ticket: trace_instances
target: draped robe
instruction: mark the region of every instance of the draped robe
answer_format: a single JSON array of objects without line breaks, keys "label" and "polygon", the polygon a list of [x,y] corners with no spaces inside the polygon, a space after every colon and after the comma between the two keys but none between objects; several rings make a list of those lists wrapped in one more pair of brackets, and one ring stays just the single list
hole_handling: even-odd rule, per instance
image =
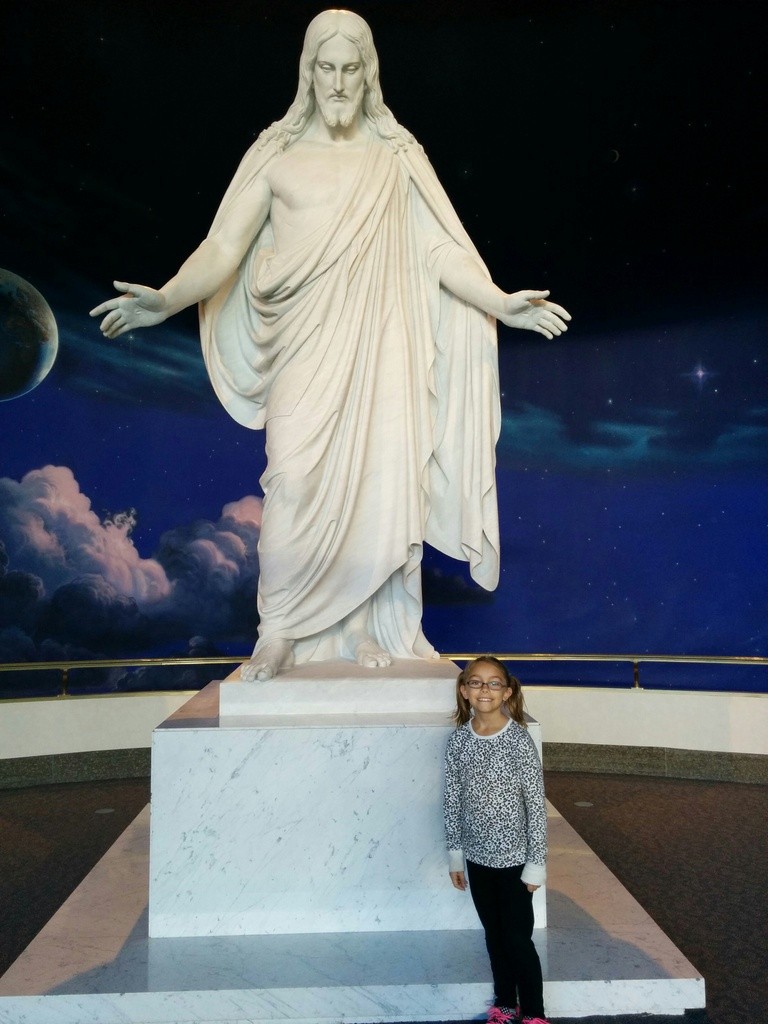
[{"label": "draped robe", "polygon": [[[424,656],[420,565],[424,540],[455,558],[469,561],[472,577],[488,590],[498,583],[499,549],[495,478],[495,447],[500,423],[495,320],[440,288],[440,270],[450,248],[459,245],[488,274],[418,144],[395,148],[373,136],[354,186],[321,226],[288,251],[275,252],[269,220],[255,239],[236,274],[200,308],[202,348],[213,387],[229,414],[248,428],[266,428],[267,469],[260,480],[264,494],[258,602],[261,638],[290,638],[298,662],[354,654],[344,649],[339,624],[370,598],[368,632],[395,657]],[[257,143],[247,153],[222,202],[211,231],[215,231],[230,205],[278,153],[274,145]]]}]

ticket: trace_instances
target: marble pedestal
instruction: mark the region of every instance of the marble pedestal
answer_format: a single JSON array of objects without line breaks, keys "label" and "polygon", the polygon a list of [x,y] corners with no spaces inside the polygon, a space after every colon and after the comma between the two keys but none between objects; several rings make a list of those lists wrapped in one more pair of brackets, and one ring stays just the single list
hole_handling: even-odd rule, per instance
[{"label": "marble pedestal", "polygon": [[[442,837],[442,762],[451,724],[457,666],[445,663],[401,662],[386,670],[350,670],[349,662],[325,663],[319,673],[297,670],[269,683],[223,682],[219,714],[219,684],[211,683],[154,732],[152,758],[152,819],[150,853],[149,935],[155,937],[473,930],[481,928],[471,903],[450,886]],[[535,897],[536,926],[547,923],[544,890]],[[540,750],[539,723],[529,723]]]},{"label": "marble pedestal", "polygon": [[[473,914],[468,893],[459,893],[445,883],[445,864],[428,860],[424,866],[412,850],[408,835],[395,842],[385,833],[376,849],[366,846],[366,821],[346,819],[360,829],[353,855],[334,864],[359,887],[368,870],[383,874],[396,851],[410,859],[429,884],[436,871],[447,898],[452,900],[451,927],[429,929],[405,914],[397,886],[382,889],[369,910],[378,905],[385,921],[399,914],[412,923],[401,930],[319,930],[294,895],[306,890],[300,877],[285,900],[292,907],[282,933],[236,934],[187,932],[175,937],[149,937],[147,876],[152,874],[158,923],[241,927],[255,907],[247,901],[268,895],[263,884],[249,880],[262,869],[290,882],[278,855],[268,864],[251,866],[248,851],[276,845],[268,815],[257,815],[247,801],[238,818],[228,792],[236,792],[244,779],[242,796],[279,791],[263,750],[318,724],[277,718],[254,725],[219,715],[217,685],[203,690],[155,733],[158,769],[153,772],[152,806],[141,813],[0,980],[0,1024],[398,1024],[398,1022],[480,1020],[493,991],[482,931]],[[609,1014],[682,1014],[705,1005],[704,979],[555,810],[548,805],[550,844],[548,926],[533,933],[544,971],[544,999],[550,1018]],[[346,795],[356,773],[339,774],[338,764],[357,765],[364,780],[372,764],[383,765],[368,780],[414,778],[414,802],[421,815],[433,813],[417,780],[380,752],[367,762],[360,750],[348,750],[338,740],[349,724],[326,722],[326,762],[298,773],[320,801],[330,791],[324,770],[335,772],[336,802],[349,814]],[[423,743],[422,751],[442,749],[428,742],[450,728],[443,720],[360,724],[366,735],[393,729]],[[319,848],[333,859],[339,854],[325,846],[322,834],[302,833],[314,876],[321,888],[320,910],[327,918],[339,892],[323,886],[321,869],[314,866]],[[232,817],[246,821],[224,858],[217,830],[227,831]],[[446,910],[439,898],[429,896],[432,921]],[[219,806],[208,778],[219,773]],[[269,907],[271,928],[282,913],[274,902]],[[356,919],[349,901],[342,908],[345,921]],[[424,850],[424,837],[414,837],[413,851]],[[239,759],[228,760],[225,749],[239,749]],[[219,877],[214,900],[205,891]],[[151,818],[154,857],[148,857]],[[250,732],[250,745],[233,737]],[[166,869],[179,892],[174,900]],[[297,758],[307,749],[294,740]],[[411,744],[400,743],[406,762]]]}]

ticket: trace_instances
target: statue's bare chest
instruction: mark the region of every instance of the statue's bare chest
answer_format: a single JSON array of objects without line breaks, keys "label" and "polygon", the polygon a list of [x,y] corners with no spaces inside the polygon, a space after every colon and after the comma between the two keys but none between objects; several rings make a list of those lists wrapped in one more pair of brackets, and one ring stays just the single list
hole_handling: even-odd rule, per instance
[{"label": "statue's bare chest", "polygon": [[360,172],[366,149],[365,145],[355,146],[323,145],[299,142],[289,149],[274,163],[269,172],[269,180],[273,196],[273,216],[281,211],[292,219],[301,212],[312,216],[313,211],[322,211],[326,216],[354,186]]}]

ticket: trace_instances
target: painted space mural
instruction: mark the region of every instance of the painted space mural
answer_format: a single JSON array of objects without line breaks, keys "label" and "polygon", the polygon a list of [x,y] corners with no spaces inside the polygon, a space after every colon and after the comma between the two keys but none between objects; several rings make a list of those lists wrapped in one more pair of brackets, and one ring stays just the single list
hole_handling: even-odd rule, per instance
[{"label": "painted space mural", "polygon": [[[502,288],[547,288],[575,317],[566,337],[553,341],[499,328],[503,426],[497,452],[502,540],[502,583],[492,595],[478,589],[460,565],[428,550],[424,566],[425,632],[440,651],[761,655],[768,653],[768,370],[764,169],[758,157],[766,75],[759,45],[759,4],[743,3],[735,23],[723,3],[473,3],[365,3],[353,7],[370,22],[379,53],[385,101],[423,145],[474,241]],[[195,312],[188,310],[161,326],[107,343],[87,311],[112,293],[112,278],[160,286],[201,240],[243,151],[292,100],[304,27],[321,5],[252,3],[28,2],[5,11],[15,42],[4,58],[0,260],[0,662],[249,654],[255,639],[263,436],[231,421],[212,393],[201,358]],[[200,686],[211,669],[145,669],[73,673],[72,691]],[[768,676],[758,669],[661,666],[644,669],[643,685],[765,690]],[[538,664],[517,667],[526,682],[628,682],[630,667]],[[59,674],[0,674],[0,695],[57,692]],[[720,45],[723,18],[729,22],[729,47]]]}]

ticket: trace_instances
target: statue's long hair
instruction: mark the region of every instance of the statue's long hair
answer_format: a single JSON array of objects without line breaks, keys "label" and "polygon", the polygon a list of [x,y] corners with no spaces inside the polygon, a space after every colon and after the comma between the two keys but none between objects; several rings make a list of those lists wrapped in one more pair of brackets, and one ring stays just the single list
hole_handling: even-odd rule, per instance
[{"label": "statue's long hair", "polygon": [[364,69],[365,87],[362,110],[365,118],[375,133],[396,149],[414,143],[413,136],[397,122],[389,108],[384,104],[379,79],[379,64],[370,28],[360,16],[347,10],[326,10],[315,17],[307,27],[299,68],[299,83],[296,97],[283,118],[275,122],[262,132],[257,141],[258,149],[273,141],[281,151],[300,138],[308,126],[316,107],[313,85],[313,71],[319,48],[327,41],[339,34],[358,48]]},{"label": "statue's long hair", "polygon": [[508,716],[523,727],[527,727],[524,714],[524,700],[520,680],[511,674],[504,663],[492,655],[484,655],[475,659],[466,665],[457,678],[456,689],[456,709],[453,715],[453,719],[457,727],[461,726],[470,720],[472,713],[470,705],[462,693],[461,688],[466,682],[475,667],[481,663],[488,663],[497,668],[512,692],[504,703]]}]

